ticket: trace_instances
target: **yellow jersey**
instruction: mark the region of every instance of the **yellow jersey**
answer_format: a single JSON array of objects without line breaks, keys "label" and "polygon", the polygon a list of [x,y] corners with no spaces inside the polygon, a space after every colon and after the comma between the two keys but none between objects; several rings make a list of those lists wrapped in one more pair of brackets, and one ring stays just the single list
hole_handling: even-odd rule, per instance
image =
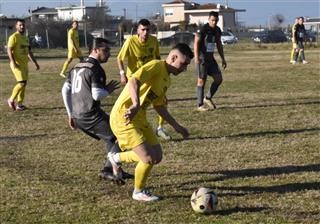
[{"label": "yellow jersey", "polygon": [[126,40],[119,53],[118,54],[117,58],[123,61],[127,58],[128,58],[127,67],[127,71],[126,73],[128,78],[131,78],[132,74],[135,72],[142,66],[148,62],[155,59],[160,59],[159,43],[156,37],[150,35],[147,40],[146,42],[141,42],[138,36],[139,35],[134,35],[132,36]]},{"label": "yellow jersey", "polygon": [[75,29],[71,28],[68,32],[68,51],[73,51],[73,46],[77,49],[79,49],[79,35],[77,29]]},{"label": "yellow jersey", "polygon": [[[136,78],[140,83],[139,95],[140,103],[141,107],[136,116],[134,117],[133,122],[144,123],[146,122],[146,110],[148,106],[152,104],[156,106],[166,105],[166,92],[170,85],[171,81],[166,65],[165,61],[157,60],[152,60],[140,68],[134,73],[132,74],[132,78]],[[130,96],[128,83],[121,93],[114,105],[111,112],[110,116],[117,121],[124,122],[124,114],[128,108],[132,105],[132,101]]]},{"label": "yellow jersey", "polygon": [[8,47],[11,48],[12,48],[15,61],[18,65],[22,65],[27,66],[28,62],[28,57],[30,45],[29,44],[29,40],[26,36],[19,33],[20,32],[14,32],[9,38],[8,43]]}]

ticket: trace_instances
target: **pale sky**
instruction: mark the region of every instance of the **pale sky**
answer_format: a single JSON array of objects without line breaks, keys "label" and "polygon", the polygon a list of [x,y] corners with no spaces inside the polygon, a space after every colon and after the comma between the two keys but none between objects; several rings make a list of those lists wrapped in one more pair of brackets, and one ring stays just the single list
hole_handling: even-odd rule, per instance
[{"label": "pale sky", "polygon": [[[238,20],[242,22],[246,25],[264,25],[269,23],[272,17],[277,14],[282,14],[285,19],[284,24],[291,24],[296,16],[315,17],[320,17],[320,0],[227,0],[230,8],[240,9],[244,9],[247,11],[238,13]],[[104,0],[111,10],[111,15],[124,15],[124,9],[125,7],[127,17],[134,20],[150,16],[158,12],[163,14],[163,10],[160,4],[171,2],[171,0]],[[28,15],[28,9],[34,10],[37,6],[52,7],[67,6],[72,4],[75,5],[80,5],[80,0],[37,0],[33,1],[27,0],[0,0],[0,13],[10,17],[13,15],[19,17]],[[196,0],[195,2],[202,4],[209,3],[217,3],[224,4],[226,0],[218,0],[214,1],[206,0]],[[85,5],[90,6],[94,6],[97,1],[93,0],[84,0]]]}]

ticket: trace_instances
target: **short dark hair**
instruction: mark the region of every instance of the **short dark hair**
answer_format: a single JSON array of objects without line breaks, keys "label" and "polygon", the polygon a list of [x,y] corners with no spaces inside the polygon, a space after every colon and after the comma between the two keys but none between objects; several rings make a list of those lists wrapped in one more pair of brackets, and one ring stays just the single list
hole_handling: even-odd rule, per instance
[{"label": "short dark hair", "polygon": [[108,46],[111,42],[109,40],[102,38],[94,38],[92,42],[89,46],[89,55],[94,48],[98,48],[103,47],[103,43],[107,44]]},{"label": "short dark hair", "polygon": [[25,23],[25,20],[23,19],[18,18],[16,21],[16,25],[18,22]]},{"label": "short dark hair", "polygon": [[175,45],[171,50],[175,50],[175,49],[179,51],[184,55],[190,58],[191,59],[193,59],[194,55],[191,49],[187,44],[183,43],[179,43]]},{"label": "short dark hair", "polygon": [[141,19],[140,21],[139,19],[138,26],[141,25],[146,26],[150,26],[151,24],[149,20],[147,19]]},{"label": "short dark hair", "polygon": [[209,13],[209,17],[213,16],[218,18],[219,17],[219,13],[214,11],[212,11]]}]

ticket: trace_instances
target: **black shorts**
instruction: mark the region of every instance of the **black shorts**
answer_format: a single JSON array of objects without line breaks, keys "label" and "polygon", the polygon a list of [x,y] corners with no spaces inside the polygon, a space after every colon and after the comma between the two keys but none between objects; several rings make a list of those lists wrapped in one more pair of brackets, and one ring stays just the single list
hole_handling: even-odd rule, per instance
[{"label": "black shorts", "polygon": [[214,60],[210,60],[212,61],[202,61],[201,63],[197,64],[195,64],[196,70],[196,71],[198,78],[202,79],[206,79],[208,75],[213,77],[214,75],[221,74],[221,71],[216,61]]},{"label": "black shorts", "polygon": [[89,124],[88,120],[84,118],[82,119],[75,119],[76,127],[88,135],[98,140],[103,139],[104,141],[108,141],[115,142],[116,138],[113,133],[110,127],[109,120],[109,115],[105,113],[105,117],[102,117],[93,124]]}]

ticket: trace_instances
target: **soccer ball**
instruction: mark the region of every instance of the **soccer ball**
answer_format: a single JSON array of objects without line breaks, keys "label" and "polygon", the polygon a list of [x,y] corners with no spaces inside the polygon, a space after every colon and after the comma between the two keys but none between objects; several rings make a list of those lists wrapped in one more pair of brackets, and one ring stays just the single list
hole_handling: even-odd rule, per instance
[{"label": "soccer ball", "polygon": [[212,189],[208,188],[201,187],[196,190],[193,193],[191,197],[191,205],[193,209],[196,213],[211,214],[216,210],[218,203],[218,198],[216,194]]}]

